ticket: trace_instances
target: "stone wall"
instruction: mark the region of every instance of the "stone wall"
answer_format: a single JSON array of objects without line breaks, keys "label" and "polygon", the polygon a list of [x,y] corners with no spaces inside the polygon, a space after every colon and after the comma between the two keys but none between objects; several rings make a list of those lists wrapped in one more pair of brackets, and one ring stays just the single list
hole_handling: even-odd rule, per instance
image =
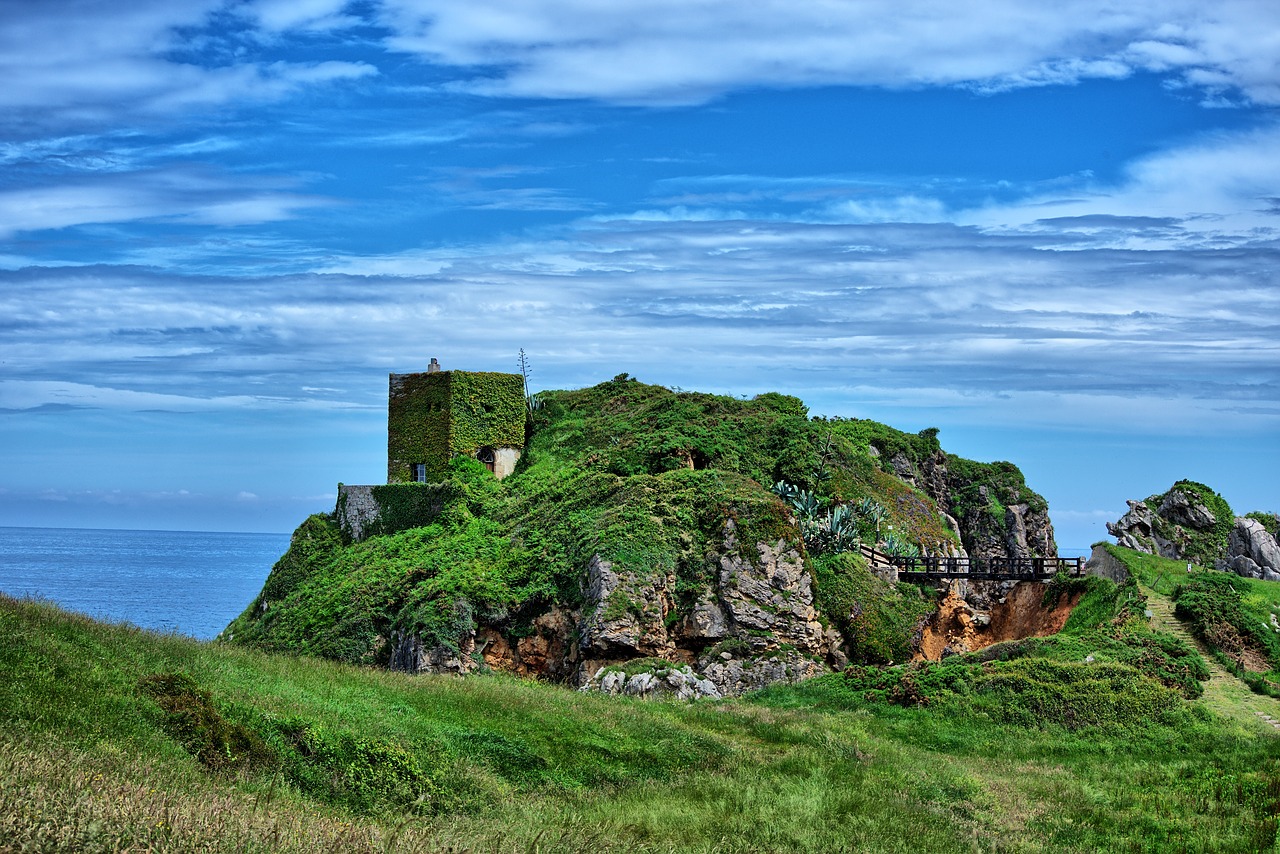
[{"label": "stone wall", "polygon": [[364,539],[367,530],[380,516],[380,507],[372,493],[373,487],[369,485],[350,485],[340,484],[338,488],[338,498],[335,511],[340,529],[345,540],[355,542]]},{"label": "stone wall", "polygon": [[345,542],[358,542],[371,536],[392,534],[412,528],[428,525],[435,521],[449,503],[460,498],[462,489],[455,483],[446,482],[430,484],[406,483],[379,485],[339,485],[335,516]]}]

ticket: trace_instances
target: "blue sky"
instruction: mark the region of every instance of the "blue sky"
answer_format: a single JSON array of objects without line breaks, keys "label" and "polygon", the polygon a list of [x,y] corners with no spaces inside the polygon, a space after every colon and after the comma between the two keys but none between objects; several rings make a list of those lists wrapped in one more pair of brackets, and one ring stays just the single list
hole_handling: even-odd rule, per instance
[{"label": "blue sky", "polygon": [[1012,459],[1048,499],[1063,548],[1086,548],[1135,499],[1189,476],[1217,488],[1238,511],[1280,508],[1280,8],[1271,2],[888,2],[692,0],[366,0],[7,0],[0,9],[0,490],[0,524],[281,531],[333,503],[335,482],[378,482],[384,474],[386,373],[422,370],[433,355],[450,368],[512,371],[520,347],[531,355],[536,388],[579,387],[626,371],[650,383],[738,395],[777,390],[802,396],[816,414],[872,417],[911,431],[935,425],[947,450],[981,460]]}]

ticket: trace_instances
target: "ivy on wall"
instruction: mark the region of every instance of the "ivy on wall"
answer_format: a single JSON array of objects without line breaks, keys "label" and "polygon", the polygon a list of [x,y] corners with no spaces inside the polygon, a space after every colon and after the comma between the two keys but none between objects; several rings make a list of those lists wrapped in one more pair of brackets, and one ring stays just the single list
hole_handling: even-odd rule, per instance
[{"label": "ivy on wall", "polygon": [[526,407],[523,379],[519,374],[453,371],[448,373],[451,378],[450,414],[451,418],[449,445],[452,453],[470,455],[482,446],[523,448],[525,439]]},{"label": "ivy on wall", "polygon": [[391,375],[388,400],[388,484],[403,483],[413,479],[411,466],[416,463],[426,464],[428,481],[442,481],[447,476],[449,461],[456,454],[472,455],[482,446],[523,448],[525,436],[526,408],[523,379],[520,375],[489,372],[446,371],[446,372]]},{"label": "ivy on wall", "polygon": [[[456,482],[448,481],[439,483],[400,483],[371,486],[371,494],[378,507],[378,515],[363,526],[362,538],[388,535],[413,528],[422,527],[435,522],[451,502],[462,497],[462,490]],[[340,490],[336,514],[340,522],[346,515],[346,493]],[[344,541],[349,542],[352,534],[344,528],[342,532]]]}]

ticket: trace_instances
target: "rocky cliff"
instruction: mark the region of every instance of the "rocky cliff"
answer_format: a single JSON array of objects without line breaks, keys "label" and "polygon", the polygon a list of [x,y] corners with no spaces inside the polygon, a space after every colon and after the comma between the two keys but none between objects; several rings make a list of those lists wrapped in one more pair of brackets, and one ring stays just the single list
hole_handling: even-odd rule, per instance
[{"label": "rocky cliff", "polygon": [[1191,561],[1244,576],[1269,580],[1280,580],[1280,548],[1277,544],[1276,532],[1267,530],[1262,518],[1273,520],[1267,513],[1236,517],[1225,500],[1203,484],[1184,480],[1176,483],[1165,493],[1152,496],[1143,501],[1128,500],[1128,511],[1114,523],[1108,523],[1107,528],[1120,546],[1173,559]]},{"label": "rocky cliff", "polygon": [[[772,393],[749,401],[649,387],[623,376],[589,389],[543,394],[519,469],[500,483],[471,459],[455,459],[446,488],[430,487],[432,502],[414,502],[396,492],[396,513],[379,510],[376,534],[361,538],[331,516],[315,516],[304,523],[255,602],[224,633],[223,640],[420,672],[469,673],[483,667],[614,692],[733,695],[859,661],[904,660],[919,637],[918,614],[931,609],[932,590],[909,594],[873,578],[856,550],[857,539],[884,548],[982,556],[1050,555],[1055,550],[1046,506],[1009,463],[982,464],[946,455],[932,430],[912,436],[866,420],[811,418],[797,399]],[[804,502],[811,517],[803,526],[782,492]],[[856,518],[856,525],[835,535],[836,521]]]}]

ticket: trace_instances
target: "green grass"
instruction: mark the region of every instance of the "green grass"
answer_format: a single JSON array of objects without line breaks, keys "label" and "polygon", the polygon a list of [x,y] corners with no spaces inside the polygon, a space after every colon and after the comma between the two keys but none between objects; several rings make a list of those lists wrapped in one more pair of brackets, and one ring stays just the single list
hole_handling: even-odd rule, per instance
[{"label": "green grass", "polygon": [[[657,703],[606,697],[503,677],[413,677],[304,657],[287,657],[97,623],[42,603],[0,601],[0,851],[701,851],[1261,851],[1274,847],[1280,783],[1274,739],[1222,723],[1153,682],[1146,693],[1169,705],[1163,713],[1095,726],[1001,721],[990,706],[902,706],[868,700],[837,676],[735,702]],[[1038,659],[1012,662],[1030,678],[1045,679]],[[224,749],[217,759],[201,758],[201,745]]]},{"label": "green grass", "polygon": [[1206,569],[1195,564],[1189,573],[1186,563],[1109,545],[1107,550],[1123,563],[1141,584],[1171,599],[1177,608],[1177,617],[1187,622],[1192,632],[1211,649],[1220,663],[1235,675],[1245,680],[1254,691],[1280,698],[1280,587],[1280,583],[1247,578]]}]

